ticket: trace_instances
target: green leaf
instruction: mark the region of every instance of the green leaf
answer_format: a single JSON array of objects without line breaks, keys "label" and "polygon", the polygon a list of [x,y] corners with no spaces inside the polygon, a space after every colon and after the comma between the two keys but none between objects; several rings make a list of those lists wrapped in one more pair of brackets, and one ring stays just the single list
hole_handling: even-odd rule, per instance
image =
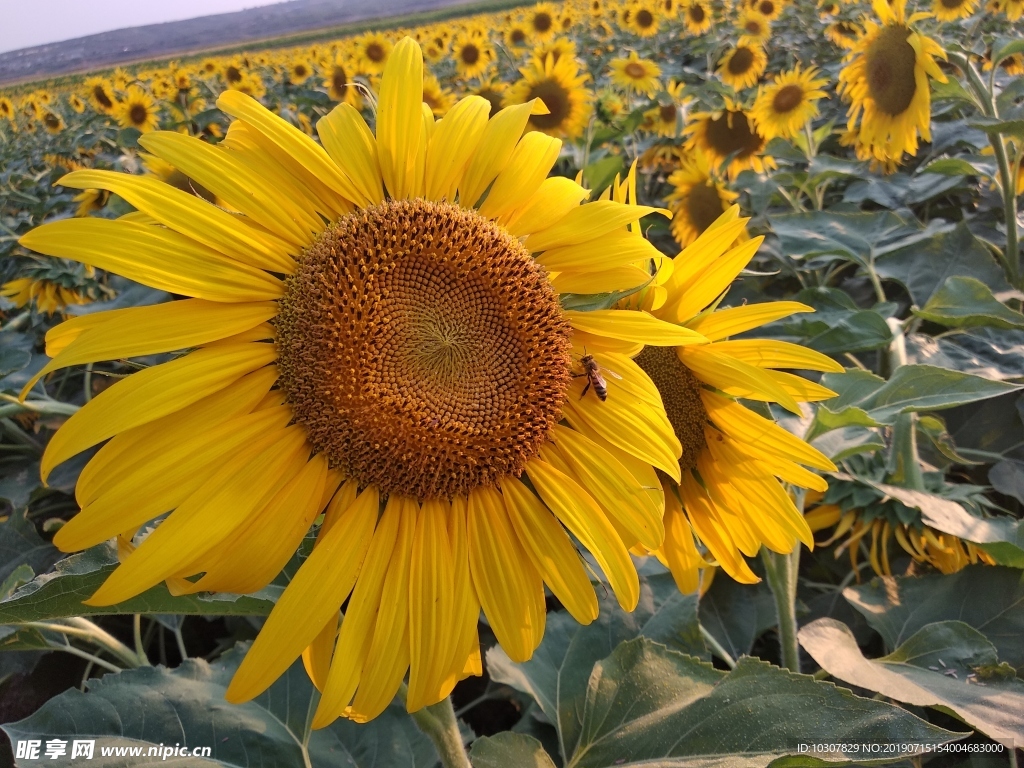
[{"label": "green leaf", "polygon": [[622,155],[608,155],[591,163],[584,169],[584,179],[588,189],[592,190],[592,196],[595,197],[613,182],[615,175],[622,172],[624,167],[624,160]]},{"label": "green leaf", "polygon": [[979,679],[975,668],[998,665],[997,650],[982,634],[963,622],[949,621],[926,625],[888,656],[868,661],[862,654],[852,633],[846,625],[824,617],[799,630],[800,642],[820,666],[836,678],[910,705],[933,707],[953,715],[987,736],[1008,746],[1024,741],[1024,722],[1019,715],[1024,709],[1024,682],[1014,679]]},{"label": "green leaf", "polygon": [[23,369],[28,365],[32,358],[32,340],[28,335],[11,331],[0,332],[0,379]]},{"label": "green leaf", "polygon": [[555,768],[555,764],[537,739],[525,734],[502,732],[490,737],[482,737],[475,740],[470,751],[470,758],[474,768]]},{"label": "green leaf", "polygon": [[971,120],[966,123],[971,127],[977,128],[991,134],[1001,134],[1011,136],[1018,138],[1024,138],[1024,119],[1000,120],[1000,119],[983,116],[979,116]]},{"label": "green leaf", "polygon": [[996,299],[990,288],[976,278],[952,276],[929,299],[924,307],[913,310],[914,314],[927,320],[950,327],[966,327],[989,326],[1005,329],[1024,329],[1024,315],[1011,309]]},{"label": "green leaf", "polygon": [[[873,350],[887,346],[892,340],[892,333],[885,319],[878,312],[871,310],[862,310],[843,314],[830,320],[828,329],[809,339],[805,344],[811,348],[826,355],[838,355],[845,352],[860,352]],[[841,313],[828,313],[836,316]]]},{"label": "green leaf", "polygon": [[919,307],[925,307],[929,300],[945,283],[950,276],[975,278],[995,292],[1009,290],[1002,267],[997,263],[989,250],[968,228],[966,224],[960,223],[953,230],[929,237],[926,241],[899,248],[887,254],[876,263],[875,268],[880,277],[894,280],[904,285],[910,294],[913,303]]},{"label": "green leaf", "polygon": [[125,758],[101,757],[102,746],[142,746],[144,755],[150,746],[163,744],[211,748],[211,756],[176,763],[194,768],[251,768],[255,766],[310,766],[314,768],[333,768],[342,764],[354,768],[431,768],[438,759],[428,738],[418,731],[402,708],[394,704],[370,724],[361,725],[342,719],[325,728],[308,732],[318,696],[300,663],[296,663],[261,696],[244,705],[229,705],[224,699],[226,688],[244,652],[238,647],[211,664],[201,659],[188,659],[177,668],[147,667],[89,680],[86,694],[73,688],[50,700],[27,719],[1,726],[12,741],[58,737],[96,738],[95,758],[88,765],[108,768],[127,766]]},{"label": "green leaf", "polygon": [[815,211],[811,212],[779,215],[770,217],[771,227],[780,240],[781,251],[792,258],[809,258],[815,256],[830,255],[848,259],[865,267],[872,258],[896,248],[918,242],[931,234],[915,222],[907,221],[891,211],[847,213],[839,212]]},{"label": "green leaf", "polygon": [[0,582],[6,582],[23,565],[30,567],[34,573],[44,571],[58,559],[60,553],[53,545],[41,539],[36,530],[35,526],[28,518],[25,509],[17,509],[0,525]]},{"label": "green leaf", "polygon": [[804,439],[812,440],[833,430],[852,426],[865,427],[877,427],[882,425],[863,409],[855,406],[848,406],[835,411],[824,405],[819,405]]},{"label": "green leaf", "polygon": [[865,453],[873,453],[884,448],[886,444],[877,430],[863,427],[852,426],[828,432],[816,438],[811,442],[814,447],[830,458],[834,463],[852,456]]},{"label": "green leaf", "polygon": [[58,561],[52,572],[41,574],[0,602],[0,625],[76,616],[141,613],[145,614],[236,615],[269,615],[282,588],[272,585],[253,595],[210,593],[174,597],[162,583],[123,603],[104,607],[83,605],[82,601],[91,596],[118,564],[116,550],[112,544],[106,543]]},{"label": "green leaf", "polygon": [[925,436],[940,454],[951,461],[965,465],[977,465],[983,463],[972,460],[963,456],[957,449],[952,437],[948,431],[944,422],[940,417],[932,415],[924,415],[917,418],[917,430]]},{"label": "green leaf", "polygon": [[994,558],[997,563],[1024,569],[1024,521],[1007,516],[987,519],[975,516],[955,502],[919,492],[901,490],[905,498],[892,492],[893,496],[909,506],[920,508],[924,523],[939,531],[951,534],[965,541],[973,542]]},{"label": "green leaf", "polygon": [[928,364],[1000,380],[1024,377],[1024,331],[1006,330],[989,327],[980,327],[967,331],[951,332],[936,338],[923,334],[910,334],[906,337],[908,357],[912,362]]},{"label": "green leaf", "polygon": [[1024,645],[1020,642],[1024,634],[1024,572],[1014,568],[978,564],[969,566],[954,574],[874,579],[867,584],[849,587],[842,592],[844,597],[882,637],[888,649],[894,649],[926,625],[936,622],[952,620],[962,621],[984,634],[997,649],[999,658],[1018,668],[1024,668]]},{"label": "green leaf", "polygon": [[777,624],[777,614],[771,591],[764,580],[754,585],[741,584],[731,579],[716,579],[707,593],[701,597],[698,610],[701,624],[722,646],[734,659],[750,654],[756,639],[767,630]]},{"label": "green leaf", "polygon": [[[799,744],[810,742],[819,734],[829,734],[829,742],[946,742],[959,736],[929,724],[895,706],[854,696],[850,691],[775,667],[762,661],[745,656],[728,675],[695,658],[673,651],[642,637],[620,644],[611,655],[594,666],[580,714],[580,739],[566,762],[567,768],[654,765],[677,768],[713,765],[717,768],[759,768],[785,756],[798,754]],[[852,751],[811,754],[824,761],[863,761],[866,755]]]},{"label": "green leaf", "polygon": [[1020,389],[1022,385],[990,380],[982,377],[927,365],[907,365],[897,368],[890,379],[867,400],[864,406],[874,420],[891,425],[899,413],[934,411],[987,399]]},{"label": "green leaf", "polygon": [[1024,462],[1012,459],[1003,459],[992,466],[988,473],[988,478],[994,489],[1003,494],[1015,498],[1024,505]]},{"label": "green leaf", "polygon": [[977,107],[978,105],[976,100],[971,93],[966,90],[956,77],[949,77],[945,83],[937,81],[932,81],[932,93],[933,97],[936,101],[949,100],[966,102]]},{"label": "green leaf", "polygon": [[985,174],[965,159],[961,158],[945,158],[935,161],[923,168],[922,172],[926,173],[946,175],[955,175],[966,176],[971,175],[980,176]]}]

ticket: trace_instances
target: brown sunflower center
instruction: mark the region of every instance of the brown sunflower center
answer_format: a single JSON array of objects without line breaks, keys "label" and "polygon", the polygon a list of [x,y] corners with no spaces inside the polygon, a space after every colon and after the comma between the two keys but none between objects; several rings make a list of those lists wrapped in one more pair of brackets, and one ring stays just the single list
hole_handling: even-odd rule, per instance
[{"label": "brown sunflower center", "polygon": [[332,88],[337,96],[342,97],[346,94],[348,86],[348,80],[347,75],[343,67],[336,65],[332,71],[331,82]]},{"label": "brown sunflower center", "polygon": [[704,8],[700,5],[693,5],[688,8],[688,14],[693,23],[700,24],[704,22],[706,15]]},{"label": "brown sunflower center", "polygon": [[47,113],[44,117],[44,123],[47,128],[54,130],[59,128],[61,124],[60,118],[53,113]]},{"label": "brown sunflower center", "polygon": [[423,499],[460,495],[508,476],[518,476],[557,423],[571,377],[570,328],[562,316],[557,296],[522,244],[492,222],[458,206],[416,199],[388,202],[341,217],[308,248],[288,285],[277,320],[280,382],[298,421],[305,425],[312,446],[361,484],[377,484],[384,493],[400,493]]},{"label": "brown sunflower center", "polygon": [[648,9],[642,9],[637,12],[635,21],[638,27],[642,29],[650,28],[654,23],[654,16]]},{"label": "brown sunflower center", "polygon": [[661,105],[659,109],[659,115],[661,122],[675,124],[677,121],[678,111],[675,105]]},{"label": "brown sunflower center", "polygon": [[105,88],[101,85],[96,85],[93,89],[93,99],[104,108],[110,108],[112,105],[112,101],[106,92]]},{"label": "brown sunflower center", "polygon": [[530,120],[531,124],[542,130],[549,130],[557,128],[563,124],[569,117],[571,106],[568,92],[560,83],[553,79],[547,78],[536,83],[529,91],[526,102],[538,97],[542,100],[549,111],[549,114],[541,115],[531,115]]},{"label": "brown sunflower center", "polygon": [[709,119],[706,130],[708,145],[722,158],[735,154],[740,158],[745,158],[760,150],[763,144],[761,137],[754,131],[750,122],[742,111],[725,111],[719,117]]},{"label": "brown sunflower center", "polygon": [[133,125],[140,126],[145,124],[149,116],[148,110],[145,105],[136,103],[131,106],[129,110],[129,118]]},{"label": "brown sunflower center", "polygon": [[308,72],[306,66],[302,64],[298,64],[292,69],[296,77],[303,78],[307,76]]},{"label": "brown sunflower center", "polygon": [[763,32],[760,23],[755,19],[749,19],[745,24],[745,31],[752,35],[759,35]]},{"label": "brown sunflower center", "polygon": [[757,6],[758,11],[766,16],[771,16],[775,11],[775,3],[771,0],[762,0]]},{"label": "brown sunflower center", "polygon": [[522,44],[525,40],[526,36],[525,32],[521,28],[517,28],[512,30],[510,37],[511,42],[516,45]]},{"label": "brown sunflower center", "polygon": [[241,81],[242,77],[241,71],[236,67],[230,64],[225,70],[225,78],[228,82],[233,83]]},{"label": "brown sunflower center", "polygon": [[967,0],[940,0],[941,5],[945,8],[950,9],[956,9],[961,7]]},{"label": "brown sunflower center", "polygon": [[900,115],[910,107],[916,92],[915,68],[916,64],[916,52],[908,40],[910,29],[901,25],[892,25],[884,28],[868,48],[866,54],[867,81],[869,93],[881,111],[891,116]]},{"label": "brown sunflower center", "polygon": [[734,75],[741,75],[749,71],[754,62],[754,52],[749,48],[744,46],[736,49],[730,59],[727,67],[729,72]]},{"label": "brown sunflower center", "polygon": [[627,76],[633,79],[640,79],[645,77],[647,73],[645,67],[638,62],[629,62],[624,66],[624,71]]},{"label": "brown sunflower center", "polygon": [[691,469],[696,465],[697,458],[706,447],[705,426],[708,422],[708,416],[700,396],[701,385],[691,371],[679,360],[673,347],[652,347],[648,346],[634,360],[648,375],[659,391],[670,423],[682,446],[682,454],[678,462],[683,471]]},{"label": "brown sunflower center", "polygon": [[467,44],[462,47],[460,54],[461,60],[467,65],[472,65],[477,63],[480,58],[480,50],[474,44]]},{"label": "brown sunflower center", "polygon": [[502,108],[503,100],[503,95],[492,87],[483,87],[475,94],[487,100],[490,104],[490,110],[489,117],[493,117]]},{"label": "brown sunflower center", "polygon": [[685,204],[688,218],[698,233],[702,233],[707,229],[721,216],[724,211],[722,201],[717,189],[711,184],[696,184],[687,195]]},{"label": "brown sunflower center", "polygon": [[793,84],[787,84],[777,91],[772,101],[772,106],[774,111],[781,114],[789,113],[797,108],[803,102],[803,90],[799,85]]},{"label": "brown sunflower center", "polygon": [[381,44],[373,42],[366,46],[365,53],[366,57],[371,61],[375,63],[381,63],[385,58],[385,50]]},{"label": "brown sunflower center", "polygon": [[550,30],[553,24],[553,20],[550,14],[546,12],[541,12],[534,15],[532,24],[535,30],[539,32],[544,33]]}]

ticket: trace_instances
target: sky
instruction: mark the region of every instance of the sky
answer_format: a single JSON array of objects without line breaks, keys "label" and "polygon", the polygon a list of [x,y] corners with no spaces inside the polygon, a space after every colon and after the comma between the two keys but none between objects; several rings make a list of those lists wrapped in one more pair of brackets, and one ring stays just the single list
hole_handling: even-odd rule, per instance
[{"label": "sky", "polygon": [[70,39],[105,31],[235,11],[274,3],[278,0],[0,0],[0,52],[7,51]]}]

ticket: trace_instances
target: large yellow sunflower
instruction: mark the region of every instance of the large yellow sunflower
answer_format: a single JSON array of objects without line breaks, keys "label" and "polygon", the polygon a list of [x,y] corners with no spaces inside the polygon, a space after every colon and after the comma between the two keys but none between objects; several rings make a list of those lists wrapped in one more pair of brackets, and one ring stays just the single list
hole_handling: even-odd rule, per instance
[{"label": "large yellow sunflower", "polygon": [[771,37],[771,29],[769,20],[755,10],[748,10],[743,12],[737,22],[737,30],[741,33],[740,44],[753,43],[763,45]]},{"label": "large yellow sunflower", "polygon": [[[651,380],[623,353],[644,344],[706,343],[701,334],[636,310],[569,311],[559,294],[629,289],[650,278],[632,264],[665,262],[634,224],[657,209],[608,200],[584,203],[588,192],[571,179],[549,176],[562,142],[524,128],[541,101],[506,108],[489,121],[489,102],[469,95],[436,124],[422,105],[423,57],[408,37],[394,47],[381,79],[374,133],[351,105],[340,104],[316,125],[323,146],[240,92],[223,92],[217,106],[236,120],[217,147],[176,132],[148,133],[139,143],[215,193],[234,213],[150,178],[94,169],[67,175],[64,187],[109,189],[139,210],[123,219],[67,219],[43,225],[20,238],[23,247],[95,266],[190,299],[81,316],[49,331],[47,352],[54,357],[22,391],[63,365],[193,350],[118,381],[72,416],[50,440],[41,463],[44,481],[61,462],[107,441],[82,472],[75,493],[83,509],[56,534],[56,546],[75,551],[120,535],[126,557],[88,602],[113,605],[166,579],[174,592],[259,590],[275,577],[323,509],[316,545],[279,600],[227,691],[230,701],[246,701],[267,688],[301,653],[322,694],[313,723],[321,728],[341,715],[365,721],[383,711],[407,674],[410,711],[440,701],[460,678],[481,670],[476,626],[480,607],[509,657],[525,661],[542,640],[545,619],[544,584],[583,623],[596,618],[598,599],[570,533],[594,556],[624,609],[636,606],[640,587],[626,541],[657,549],[663,543],[663,500],[655,469],[678,479],[681,448]],[[584,397],[583,354],[598,356],[623,377]],[[171,511],[136,547],[130,540],[142,525]]]},{"label": "large yellow sunflower", "polygon": [[547,111],[542,114],[531,114],[529,126],[552,136],[575,138],[582,133],[591,112],[593,95],[587,87],[588,75],[580,72],[579,63],[574,59],[563,56],[556,61],[550,53],[544,60],[533,59],[527,66],[520,69],[522,77],[508,88],[505,98],[506,105],[523,104],[539,98],[545,105]]},{"label": "large yellow sunflower", "polygon": [[117,102],[113,89],[109,81],[104,78],[98,77],[91,77],[86,79],[83,85],[88,100],[99,113],[106,114],[111,114],[115,109]]},{"label": "large yellow sunflower", "polygon": [[793,70],[779,73],[770,84],[761,87],[751,111],[758,133],[768,140],[777,137],[790,139],[818,114],[817,101],[827,95],[821,88],[829,81],[825,78],[819,78],[817,70],[813,67],[802,71],[798,64]]},{"label": "large yellow sunflower", "polygon": [[751,583],[759,580],[743,558],[756,555],[762,545],[773,551],[787,554],[801,542],[812,548],[812,533],[781,483],[824,491],[828,487],[825,479],[806,469],[835,470],[828,458],[786,430],[742,405],[738,399],[777,403],[799,414],[799,403],[829,399],[834,392],[781,369],[843,371],[832,359],[796,344],[776,340],[729,338],[798,312],[814,311],[809,307],[789,300],[716,309],[723,293],[756,252],[763,238],[759,237],[734,245],[746,224],[735,205],[674,259],[674,267],[661,292],[649,291],[629,303],[649,309],[658,318],[698,331],[712,343],[687,348],[645,347],[635,360],[654,380],[683,451],[679,461],[681,481],[666,480],[665,544],[655,552],[670,569],[681,591],[692,592],[698,588],[699,570],[709,563],[695,545],[694,537],[705,546],[709,557],[737,581]]},{"label": "large yellow sunflower", "polygon": [[631,7],[631,13],[629,19],[629,27],[637,36],[644,38],[656,35],[660,26],[660,17],[659,4],[653,0],[641,0]]},{"label": "large yellow sunflower", "polygon": [[686,145],[687,149],[699,148],[706,153],[710,162],[717,167],[729,159],[728,174],[732,179],[744,170],[751,169],[759,173],[775,166],[773,158],[762,154],[765,144],[764,138],[757,132],[752,119],[741,107],[727,100],[725,110],[693,113],[684,131],[688,137]]},{"label": "large yellow sunflower", "polygon": [[661,74],[661,69],[655,62],[640,58],[635,50],[630,52],[627,58],[615,58],[610,61],[610,78],[612,83],[623,89],[628,93],[636,93],[652,97],[660,88],[659,78]]},{"label": "large yellow sunflower", "polygon": [[480,77],[491,67],[495,59],[495,53],[485,34],[474,30],[454,36],[452,43],[452,57],[454,58],[457,70],[462,77],[468,79]]},{"label": "large yellow sunflower", "polygon": [[683,12],[684,21],[686,28],[691,34],[698,35],[705,33],[711,28],[713,19],[712,14],[712,10],[707,0],[688,0]]},{"label": "large yellow sunflower", "polygon": [[743,44],[739,44],[724,55],[718,65],[718,73],[724,82],[738,91],[754,85],[763,73],[767,65],[767,56],[762,46],[755,43],[749,42]]},{"label": "large yellow sunflower", "polygon": [[358,109],[362,107],[362,97],[358,86],[352,78],[355,69],[339,52],[323,66],[325,77],[323,85],[327,90],[328,94],[333,101],[346,103]]},{"label": "large yellow sunflower", "polygon": [[359,71],[368,74],[378,74],[382,72],[392,49],[390,41],[383,35],[377,32],[368,32],[356,38],[354,50]]},{"label": "large yellow sunflower", "polygon": [[729,190],[721,180],[715,178],[705,153],[696,147],[680,157],[680,166],[668,178],[668,183],[674,188],[665,200],[673,215],[671,227],[673,235],[680,246],[688,246],[721,217],[737,199],[738,194]]},{"label": "large yellow sunflower", "polygon": [[144,133],[154,130],[158,127],[158,113],[156,103],[152,97],[140,86],[132,85],[127,90],[124,96],[115,109],[115,114],[119,124],[124,128],[135,128]]},{"label": "large yellow sunflower", "polygon": [[559,15],[557,9],[551,2],[541,2],[526,12],[525,21],[532,40],[539,41],[551,40],[560,30],[556,22]]},{"label": "large yellow sunflower", "polygon": [[930,142],[930,93],[929,76],[943,83],[947,79],[936,64],[935,57],[946,59],[945,51],[933,40],[913,30],[910,25],[929,14],[916,14],[907,18],[905,11],[906,0],[874,0],[873,7],[882,24],[865,19],[865,30],[847,56],[848,63],[839,73],[839,91],[849,103],[848,126],[859,131],[860,141],[876,159],[898,162],[904,153],[916,155],[919,136]]}]

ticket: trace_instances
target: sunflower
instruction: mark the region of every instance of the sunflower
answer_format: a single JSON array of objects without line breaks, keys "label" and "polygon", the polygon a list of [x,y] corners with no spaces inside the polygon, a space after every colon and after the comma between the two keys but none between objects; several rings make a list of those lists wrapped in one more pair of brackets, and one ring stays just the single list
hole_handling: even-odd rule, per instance
[{"label": "sunflower", "polygon": [[504,31],[503,38],[507,47],[515,52],[528,46],[531,40],[530,29],[527,23],[520,21],[516,21],[509,25]]},{"label": "sunflower", "polygon": [[539,61],[545,61],[550,54],[555,64],[562,57],[577,58],[577,47],[575,42],[572,38],[564,37],[556,37],[554,39],[540,43],[533,48],[532,57]]},{"label": "sunflower", "polygon": [[484,33],[471,31],[455,36],[452,43],[452,57],[454,58],[459,75],[467,79],[478,78],[486,72],[495,61],[495,52]]},{"label": "sunflower", "polygon": [[899,161],[904,153],[915,155],[919,136],[930,142],[930,95],[929,76],[944,83],[946,79],[933,57],[946,58],[945,51],[933,40],[913,30],[909,25],[927,14],[917,14],[907,19],[905,12],[905,0],[894,0],[891,6],[884,0],[874,0],[874,9],[882,24],[866,20],[864,33],[847,56],[848,63],[839,74],[839,91],[849,103],[848,125],[859,130],[860,140],[877,159]]},{"label": "sunflower", "polygon": [[450,90],[442,86],[436,76],[424,69],[422,92],[422,102],[428,106],[435,117],[443,117],[455,102],[455,98]]},{"label": "sunflower", "polygon": [[[408,37],[395,46],[381,78],[375,134],[352,106],[340,104],[317,124],[322,146],[242,93],[224,92],[216,105],[236,120],[218,146],[171,131],[145,135],[140,144],[215,192],[237,215],[148,178],[107,171],[79,171],[61,180],[66,187],[110,189],[138,209],[144,220],[70,219],[46,224],[20,238],[25,248],[98,266],[187,298],[165,304],[87,315],[50,332],[48,353],[57,355],[22,391],[62,366],[188,349],[193,351],[123,379],[86,404],[50,440],[41,463],[44,479],[64,460],[109,439],[81,473],[75,493],[83,509],[57,533],[56,546],[76,551],[121,534],[129,541],[145,522],[173,509],[130,553],[88,602],[112,605],[167,579],[176,592],[259,590],[276,576],[324,509],[316,545],[283,593],[227,690],[230,701],[246,701],[263,692],[302,652],[321,694],[313,726],[322,727],[341,715],[364,721],[384,711],[409,670],[407,706],[411,712],[442,699],[458,679],[481,671],[476,625],[480,607],[510,658],[527,660],[543,638],[545,585],[583,623],[597,617],[597,596],[569,533],[592,553],[627,611],[637,605],[640,585],[623,538],[657,549],[662,542],[662,500],[654,468],[678,478],[679,446],[650,379],[621,352],[643,344],[705,343],[700,334],[631,310],[564,311],[559,291],[636,286],[630,264],[664,259],[630,224],[658,209],[608,201],[581,204],[588,192],[568,178],[548,178],[562,142],[524,128],[539,102],[507,108],[488,121],[488,102],[469,95],[433,126],[421,107],[422,59],[418,45]],[[572,374],[584,347],[621,374],[602,401]]]},{"label": "sunflower", "polygon": [[85,80],[84,84],[85,92],[89,101],[97,112],[104,114],[112,114],[116,106],[116,100],[111,83],[106,79],[98,77],[90,77]]},{"label": "sunflower", "polygon": [[849,49],[853,48],[863,31],[859,26],[852,22],[846,21],[837,21],[827,26],[824,32],[826,37],[839,47]]},{"label": "sunflower", "polygon": [[712,13],[710,5],[706,0],[688,0],[683,13],[685,25],[687,29],[691,34],[698,35],[702,34],[710,30],[712,23]]},{"label": "sunflower", "polygon": [[15,107],[13,101],[8,97],[4,96],[0,96],[0,118],[3,118],[13,122],[15,118]]},{"label": "sunflower", "polygon": [[326,77],[322,84],[327,90],[328,94],[333,101],[346,103],[360,110],[362,104],[362,98],[359,88],[352,79],[351,74],[353,69],[345,58],[339,53],[334,56],[323,69]]},{"label": "sunflower", "polygon": [[391,43],[385,36],[378,32],[367,32],[354,40],[357,63],[360,72],[373,75],[382,73],[392,49]]},{"label": "sunflower", "polygon": [[941,21],[953,21],[970,17],[975,11],[977,7],[977,0],[933,0],[932,10],[935,17]]},{"label": "sunflower", "polygon": [[635,51],[630,51],[629,57],[612,59],[610,63],[610,79],[613,84],[623,89],[628,93],[642,94],[652,98],[660,87],[659,78],[661,74],[661,69],[655,62],[640,58]]},{"label": "sunflower", "polygon": [[767,56],[762,46],[752,43],[738,45],[726,53],[719,62],[717,71],[724,82],[738,91],[754,85],[763,73],[767,65]]},{"label": "sunflower", "polygon": [[729,159],[727,172],[730,179],[744,170],[750,169],[763,174],[766,168],[775,167],[774,159],[761,155],[766,141],[757,131],[750,115],[737,105],[727,100],[725,109],[712,112],[700,112],[692,114],[684,131],[688,138],[686,144],[687,149],[699,148],[707,154],[709,160],[716,168]]},{"label": "sunflower", "polygon": [[503,106],[504,94],[507,88],[507,83],[493,77],[487,80],[482,81],[476,86],[470,89],[469,93],[480,97],[486,99],[491,106],[489,117],[494,117]]},{"label": "sunflower", "polygon": [[576,15],[566,4],[562,8],[561,12],[556,20],[556,26],[560,34],[569,34],[578,22]]},{"label": "sunflower", "polygon": [[839,12],[841,7],[838,0],[818,0],[818,4],[819,18],[824,21],[825,20]]},{"label": "sunflower", "polygon": [[313,74],[313,66],[306,58],[299,56],[290,61],[287,68],[288,78],[291,83],[295,85],[300,85],[306,82]]},{"label": "sunflower", "polygon": [[248,75],[247,68],[243,61],[239,58],[235,58],[224,62],[221,68],[220,73],[224,81],[229,87],[233,87],[238,83],[242,82]]},{"label": "sunflower", "polygon": [[658,4],[652,0],[640,0],[632,9],[629,20],[629,28],[637,35],[644,38],[653,36],[657,33],[660,26],[660,17]]},{"label": "sunflower", "polygon": [[1016,21],[1024,15],[1024,0],[990,0],[986,7],[991,13],[1004,13],[1007,17],[1009,21]]},{"label": "sunflower", "polygon": [[86,105],[77,94],[71,94],[68,98],[68,105],[75,113],[80,114],[84,112]]},{"label": "sunflower", "polygon": [[42,277],[25,277],[12,280],[0,286],[0,295],[8,299],[18,308],[33,305],[38,312],[44,312],[48,315],[62,313],[70,305],[81,305],[90,303],[91,299],[73,288],[67,287],[56,281]]},{"label": "sunflower", "polygon": [[562,57],[556,62],[550,54],[544,61],[534,59],[526,67],[519,69],[523,77],[508,88],[505,99],[507,105],[522,104],[540,98],[548,112],[531,114],[529,126],[533,129],[555,136],[574,138],[582,133],[591,110],[593,95],[585,86],[589,76],[580,72],[578,63],[573,59]]},{"label": "sunflower", "polygon": [[135,128],[144,133],[154,130],[158,127],[156,104],[151,96],[139,86],[133,85],[127,89],[124,97],[119,103],[116,110],[116,115],[119,125],[124,128]]},{"label": "sunflower", "polygon": [[73,197],[73,201],[78,204],[74,215],[78,217],[85,217],[96,211],[102,210],[105,206],[109,199],[110,193],[106,190],[90,188],[84,190]]},{"label": "sunflower", "polygon": [[835,527],[831,537],[815,545],[821,547],[829,546],[849,534],[835,550],[836,558],[848,552],[852,571],[858,572],[862,541],[870,537],[868,560],[873,571],[879,576],[892,576],[890,550],[893,540],[916,562],[929,565],[944,574],[956,573],[968,565],[979,563],[995,565],[994,559],[976,545],[949,534],[938,531],[920,522],[909,524],[883,516],[866,515],[859,509],[844,511],[838,504],[821,504],[809,510],[805,516],[813,533]]},{"label": "sunflower", "polygon": [[531,38],[538,41],[544,41],[553,38],[559,30],[556,22],[558,15],[557,9],[553,4],[546,2],[541,2],[525,13],[525,21]]},{"label": "sunflower", "polygon": [[781,369],[843,371],[832,359],[799,345],[772,339],[728,339],[780,318],[813,309],[797,302],[770,302],[717,309],[723,293],[756,253],[762,236],[734,245],[747,224],[734,205],[674,259],[671,274],[662,285],[630,298],[630,305],[648,308],[656,317],[698,331],[712,343],[675,349],[647,346],[634,360],[654,381],[683,450],[679,463],[681,481],[663,480],[666,497],[665,544],[654,552],[669,567],[681,591],[696,591],[700,572],[708,563],[696,546],[695,536],[713,561],[739,582],[752,583],[759,580],[743,558],[754,556],[762,546],[786,554],[801,542],[810,547],[814,544],[808,524],[793,503],[781,482],[822,491],[829,487],[823,478],[804,467],[832,471],[836,468],[827,457],[777,424],[740,404],[740,399],[777,403],[799,415],[799,403],[829,399],[834,392]]},{"label": "sunflower", "polygon": [[776,75],[770,84],[761,86],[751,112],[758,133],[767,140],[777,137],[790,139],[818,114],[817,101],[828,94],[820,89],[828,83],[827,78],[819,78],[817,70],[813,67],[803,71],[798,64],[794,69]]},{"label": "sunflower", "polygon": [[66,126],[62,117],[57,113],[50,111],[46,111],[42,116],[41,121],[46,131],[51,135],[58,135],[63,132]]},{"label": "sunflower", "polygon": [[752,43],[757,44],[764,44],[771,36],[770,22],[766,17],[754,10],[747,10],[742,13],[737,22],[737,29],[741,34],[740,45]]},{"label": "sunflower", "polygon": [[783,0],[749,0],[749,8],[759,13],[770,21],[777,19],[781,15],[783,8]]},{"label": "sunflower", "polygon": [[[681,156],[679,168],[670,174],[668,182],[673,188],[666,200],[667,207],[673,212],[671,231],[678,244],[682,247],[690,245],[720,217],[737,200],[738,194],[730,191],[721,180],[714,177],[706,155],[699,149],[694,149]],[[745,230],[741,237],[745,239]]]},{"label": "sunflower", "polygon": [[682,2],[679,0],[659,0],[658,5],[659,11],[662,17],[666,19],[674,19],[678,17]]},{"label": "sunflower", "polygon": [[652,130],[660,136],[675,138],[679,133],[681,113],[681,107],[688,100],[681,95],[686,86],[685,82],[677,82],[671,79],[665,89],[663,96],[659,96],[660,104],[645,115],[651,120]]},{"label": "sunflower", "polygon": [[[1016,53],[1005,57],[1000,61],[999,66],[1005,73],[1011,76],[1016,76],[1024,74],[1024,54]],[[983,61],[983,70],[988,72],[992,70],[991,52],[989,49]]]}]

